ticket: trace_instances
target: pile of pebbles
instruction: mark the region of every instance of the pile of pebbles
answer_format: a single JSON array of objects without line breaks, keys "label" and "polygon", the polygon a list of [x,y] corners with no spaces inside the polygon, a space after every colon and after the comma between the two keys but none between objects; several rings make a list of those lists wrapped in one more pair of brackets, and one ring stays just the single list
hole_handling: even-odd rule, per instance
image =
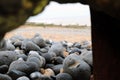
[{"label": "pile of pebbles", "polygon": [[0,80],[90,80],[90,78],[93,73],[92,49],[91,44],[89,41],[77,42],[72,43],[65,41],[56,42],[51,40],[44,40],[43,37],[42,38],[40,34],[35,34],[31,39],[25,38],[19,35],[11,37],[11,38],[4,41],[3,47],[0,52]]}]

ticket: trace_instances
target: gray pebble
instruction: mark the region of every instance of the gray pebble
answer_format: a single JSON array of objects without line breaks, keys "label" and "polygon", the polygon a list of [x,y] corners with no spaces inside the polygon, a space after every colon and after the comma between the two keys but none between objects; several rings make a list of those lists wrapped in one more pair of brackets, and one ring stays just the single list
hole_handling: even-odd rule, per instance
[{"label": "gray pebble", "polygon": [[0,80],[11,80],[13,79],[9,76],[5,74],[0,74]]},{"label": "gray pebble", "polygon": [[91,73],[91,69],[89,65],[81,59],[79,55],[75,54],[70,54],[70,55],[66,57],[63,63],[63,72],[70,74],[73,78],[73,80],[89,80],[90,78]]},{"label": "gray pebble", "polygon": [[56,75],[56,80],[73,80],[71,75],[70,75],[67,73],[58,73],[60,74]]},{"label": "gray pebble", "polygon": [[8,67],[11,63],[12,62],[16,60],[17,60],[17,54],[13,51],[0,51],[0,66],[3,65],[8,65]]},{"label": "gray pebble", "polygon": [[34,43],[30,40],[26,40],[22,41],[21,49],[25,50],[27,52],[32,51],[30,50],[35,51],[40,51],[40,47]]},{"label": "gray pebble", "polygon": [[7,66],[9,65],[1,65],[0,68],[0,73],[4,73],[3,74],[7,73],[9,67]]},{"label": "gray pebble", "polygon": [[15,80],[30,80],[28,77],[24,76],[20,77]]},{"label": "gray pebble", "polygon": [[32,72],[40,70],[39,69],[36,63],[32,62],[25,62],[25,61],[21,59],[17,59],[19,60],[14,61],[10,64],[8,72],[10,72],[12,70],[17,70],[23,72],[27,74],[30,74]]},{"label": "gray pebble", "polygon": [[13,79],[11,80],[16,80],[18,78],[22,76],[26,76],[27,74],[21,71],[13,69],[14,70],[10,70],[7,74]]}]

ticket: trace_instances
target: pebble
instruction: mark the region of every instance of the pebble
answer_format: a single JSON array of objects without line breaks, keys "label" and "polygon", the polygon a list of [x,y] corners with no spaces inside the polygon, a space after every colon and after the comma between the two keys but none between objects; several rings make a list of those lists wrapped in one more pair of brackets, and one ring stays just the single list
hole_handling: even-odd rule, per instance
[{"label": "pebble", "polygon": [[67,73],[60,73],[56,75],[56,80],[73,80],[71,75],[70,75]]},{"label": "pebble", "polygon": [[15,80],[30,80],[28,77],[24,76],[20,77]]},{"label": "pebble", "polygon": [[45,41],[42,37],[38,35],[39,36],[34,36],[32,39],[33,42],[41,48],[45,47],[46,46]]},{"label": "pebble", "polygon": [[32,38],[28,39],[23,37],[19,35],[16,35],[7,40],[4,40],[5,44],[4,43],[3,47],[0,52],[0,80],[90,80],[91,76],[95,76],[93,74],[93,69],[92,50],[91,43],[90,41],[76,42],[73,43],[65,41],[56,42],[52,40],[48,39],[45,40],[40,34],[36,33]]},{"label": "pebble", "polygon": [[89,65],[84,61],[80,58],[81,57],[76,54],[70,54],[70,55],[66,57],[63,63],[63,72],[68,73],[73,77],[73,80],[89,80],[90,78],[91,73],[91,69]]},{"label": "pebble", "polygon": [[0,80],[11,80],[13,79],[9,76],[5,74],[1,74],[0,72]]},{"label": "pebble", "polygon": [[15,50],[15,46],[12,44],[11,40],[7,39],[9,40],[6,40],[4,46],[3,45],[3,50],[10,51],[11,51]]},{"label": "pebble", "polygon": [[42,76],[43,75],[39,72],[34,72],[30,74],[30,78],[34,80],[40,79]]},{"label": "pebble", "polygon": [[26,76],[27,74],[21,71],[14,69],[10,70],[7,74],[13,79],[11,80],[16,80],[18,78],[22,76]]},{"label": "pebble", "polygon": [[26,39],[22,41],[21,49],[23,49],[26,53],[32,50],[35,51],[40,51],[40,47],[31,41],[31,40]]},{"label": "pebble", "polygon": [[19,59],[17,60],[12,62],[9,67],[8,73],[9,73],[13,70],[17,70],[23,72],[27,74],[29,74],[35,71],[38,71],[39,69],[38,65],[36,63],[32,62],[27,62],[21,59]]},{"label": "pebble", "polygon": [[3,74],[7,73],[9,67],[7,66],[9,65],[1,65],[0,68],[0,73],[4,73]]},{"label": "pebble", "polygon": [[3,65],[8,65],[8,67],[11,63],[12,62],[16,60],[17,60],[17,54],[13,51],[0,51],[0,66]]}]

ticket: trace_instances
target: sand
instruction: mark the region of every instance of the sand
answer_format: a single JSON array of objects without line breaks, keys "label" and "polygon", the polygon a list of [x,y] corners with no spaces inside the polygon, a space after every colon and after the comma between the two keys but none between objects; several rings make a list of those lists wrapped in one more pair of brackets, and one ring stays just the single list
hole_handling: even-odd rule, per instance
[{"label": "sand", "polygon": [[16,29],[7,33],[6,32],[5,39],[7,39],[15,35],[20,35],[24,37],[29,38],[33,37],[35,33],[39,33],[44,39],[50,39],[56,41],[61,41],[65,40],[69,42],[79,42],[87,40],[87,41],[91,41],[91,32],[90,28],[80,28],[74,29],[76,28],[70,28],[56,27],[45,27],[33,26],[29,26],[23,25]]}]

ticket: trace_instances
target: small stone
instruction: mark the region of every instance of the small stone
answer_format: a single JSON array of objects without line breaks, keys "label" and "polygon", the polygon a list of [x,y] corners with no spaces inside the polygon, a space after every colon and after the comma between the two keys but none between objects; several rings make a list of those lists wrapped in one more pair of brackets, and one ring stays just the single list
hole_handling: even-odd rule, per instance
[{"label": "small stone", "polygon": [[24,76],[20,77],[15,80],[30,80],[28,77]]},{"label": "small stone", "polygon": [[58,56],[59,57],[53,57],[51,60],[52,63],[56,65],[58,64],[62,64],[64,59],[62,57]]},{"label": "small stone", "polygon": [[81,59],[79,55],[75,54],[70,54],[70,55],[66,57],[63,63],[63,72],[66,73],[70,74],[73,78],[73,80],[89,80],[90,78],[91,73],[91,69],[89,65]]},{"label": "small stone", "polygon": [[21,49],[25,50],[25,52],[28,52],[32,50],[33,51],[40,51],[40,47],[34,43],[30,40],[25,39],[27,40],[22,41]]},{"label": "small stone", "polygon": [[58,73],[60,74],[56,75],[56,80],[73,80],[71,75],[70,75],[67,73]]},{"label": "small stone", "polygon": [[12,70],[7,73],[13,80],[17,80],[16,79],[22,76],[26,76],[27,74],[23,72],[16,70]]},{"label": "small stone", "polygon": [[5,74],[0,74],[0,80],[11,80],[13,79],[9,76]]},{"label": "small stone", "polygon": [[0,51],[0,66],[3,65],[8,65],[8,67],[11,63],[12,62],[16,60],[17,60],[17,54],[13,51]]},{"label": "small stone", "polygon": [[0,68],[0,73],[4,74],[7,73],[9,67],[7,66],[9,65],[1,65]]},{"label": "small stone", "polygon": [[55,73],[55,75],[60,73],[60,71],[63,67],[63,64],[59,64],[57,65],[56,65],[51,68]]},{"label": "small stone", "polygon": [[30,74],[30,78],[34,80],[40,79],[42,76],[43,75],[39,72],[34,72]]}]

